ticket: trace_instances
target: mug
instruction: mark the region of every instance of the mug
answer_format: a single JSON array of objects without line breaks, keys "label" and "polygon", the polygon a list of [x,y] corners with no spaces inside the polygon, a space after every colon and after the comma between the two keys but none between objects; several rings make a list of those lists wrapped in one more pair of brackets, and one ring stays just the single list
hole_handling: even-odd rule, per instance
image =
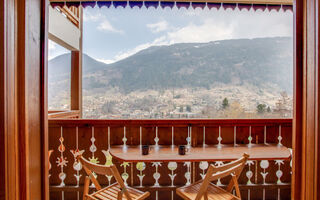
[{"label": "mug", "polygon": [[150,148],[149,145],[143,145],[142,148],[142,155],[148,155],[149,153]]},{"label": "mug", "polygon": [[186,151],[187,153],[189,149],[185,148],[187,147],[183,145],[181,145],[178,147],[179,153],[179,155],[185,155],[186,153]]}]

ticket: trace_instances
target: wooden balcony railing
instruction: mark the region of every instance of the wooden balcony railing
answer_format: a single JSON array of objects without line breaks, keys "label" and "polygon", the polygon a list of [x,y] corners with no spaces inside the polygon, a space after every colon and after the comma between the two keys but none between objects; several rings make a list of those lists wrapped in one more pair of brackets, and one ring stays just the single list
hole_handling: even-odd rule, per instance
[{"label": "wooden balcony railing", "polygon": [[76,7],[72,6],[73,7],[62,6],[64,7],[57,7],[58,10],[68,19],[77,27],[80,28],[80,7]]},{"label": "wooden balcony railing", "polygon": [[80,117],[80,111],[78,110],[50,110],[52,111],[48,111],[48,119],[76,119]]},{"label": "wooden balcony railing", "polygon": [[[190,163],[163,162],[145,163],[121,163],[111,157],[108,151],[113,145],[138,145],[142,144],[157,145],[179,145],[191,143],[192,146],[233,144],[231,145],[255,143],[269,144],[274,143],[291,148],[292,132],[292,119],[215,120],[94,120],[76,119],[72,120],[63,119],[59,120],[51,119],[49,123],[50,175],[50,199],[82,199],[82,186],[85,174],[81,167],[74,157],[80,153],[93,162],[101,164],[114,163],[118,168],[126,184],[152,193],[149,199],[180,199],[175,193],[176,187],[192,183],[202,178],[205,173],[209,163],[205,161]],[[290,199],[291,165],[291,160],[265,160],[259,161],[251,160],[246,163],[246,166],[239,179],[243,199]],[[98,177],[99,182],[106,186],[115,181],[113,177]],[[224,184],[228,181],[222,179],[217,184]],[[221,165],[223,161],[217,161],[212,164]]]}]

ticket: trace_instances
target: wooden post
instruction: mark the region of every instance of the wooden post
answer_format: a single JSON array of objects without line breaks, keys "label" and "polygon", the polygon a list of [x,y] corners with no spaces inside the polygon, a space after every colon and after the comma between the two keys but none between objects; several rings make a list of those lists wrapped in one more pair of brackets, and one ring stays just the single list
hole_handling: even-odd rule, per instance
[{"label": "wooden post", "polygon": [[79,110],[80,115],[79,118],[82,118],[82,45],[83,21],[83,14],[82,9],[83,8],[79,7],[80,11],[79,20],[80,18],[80,29],[81,33],[80,40],[80,46],[79,51],[72,51],[71,54],[71,110]]},{"label": "wooden post", "polygon": [[0,105],[1,109],[0,118],[0,199],[10,200],[31,199],[48,199],[48,177],[47,173],[48,169],[48,152],[47,123],[46,118],[47,114],[46,107],[46,73],[47,52],[46,29],[46,9],[48,5],[48,1],[34,0],[22,0],[18,3],[14,0],[4,0],[0,2]]},{"label": "wooden post", "polygon": [[302,190],[301,176],[302,176],[301,170],[302,166],[302,130],[302,105],[303,99],[302,95],[303,77],[303,30],[303,0],[296,0],[294,7],[294,68],[293,73],[294,81],[293,90],[294,94],[293,103],[294,108],[293,109],[293,138],[292,144],[293,148],[293,161],[292,170],[291,193],[292,199],[301,199]]},{"label": "wooden post", "polygon": [[17,141],[18,133],[16,128],[15,97],[14,99],[15,91],[15,47],[16,43],[14,30],[15,12],[15,1],[11,0],[4,0],[0,2],[0,37],[1,35],[0,42],[0,105],[1,109],[0,116],[0,171],[0,199],[10,200],[11,199],[19,199],[19,187],[18,176],[17,178],[19,168],[18,163],[18,152]]},{"label": "wooden post", "polygon": [[296,0],[294,8],[295,26],[295,37],[294,41],[295,51],[294,55],[295,59],[294,79],[295,84],[294,93],[294,109],[293,132],[293,166],[292,189],[292,197],[295,199],[319,199],[319,157],[319,87],[319,30],[319,2],[316,0]]}]

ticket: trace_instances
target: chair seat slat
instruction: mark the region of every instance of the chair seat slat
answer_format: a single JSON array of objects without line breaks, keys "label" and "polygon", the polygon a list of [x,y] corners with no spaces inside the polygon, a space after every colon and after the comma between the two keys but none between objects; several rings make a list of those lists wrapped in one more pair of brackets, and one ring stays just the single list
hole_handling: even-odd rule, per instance
[{"label": "chair seat slat", "polygon": [[[237,197],[229,192],[234,186],[236,189],[236,191],[239,191],[239,186],[237,180],[240,175],[249,156],[245,153],[242,157],[235,161],[221,166],[220,167],[216,167],[212,165],[208,168],[207,173],[205,177],[202,181],[199,181],[188,186],[182,187],[177,189],[177,194],[186,200],[204,200],[202,199],[209,200],[228,200],[241,199],[240,192],[237,192]],[[229,190],[225,190],[211,183],[211,181],[226,177],[228,176],[233,176],[228,186]]]},{"label": "chair seat slat", "polygon": [[[85,200],[89,199],[94,200],[116,200],[120,199],[133,200],[142,200],[148,197],[151,194],[148,192],[143,192],[133,188],[125,186],[125,185],[116,166],[112,165],[110,166],[100,165],[92,163],[85,159],[81,156],[76,157],[80,161],[89,177],[86,177],[86,181],[84,187],[84,195],[83,199]],[[113,176],[115,177],[116,183],[113,184],[104,188],[101,187],[97,180],[93,175],[92,172],[102,175]],[[95,184],[97,191],[90,195],[88,194],[89,188],[90,180]],[[122,192],[121,189],[119,189],[122,188]]]}]

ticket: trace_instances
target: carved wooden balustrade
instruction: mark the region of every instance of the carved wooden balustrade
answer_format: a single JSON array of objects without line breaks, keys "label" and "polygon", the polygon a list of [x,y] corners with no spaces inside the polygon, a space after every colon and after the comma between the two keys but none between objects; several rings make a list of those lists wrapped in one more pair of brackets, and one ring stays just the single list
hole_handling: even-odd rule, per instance
[{"label": "carved wooden balustrade", "polygon": [[[50,199],[82,199],[82,186],[85,174],[81,166],[75,161],[75,156],[80,153],[92,162],[103,164],[112,162],[116,164],[126,184],[151,192],[150,199],[180,199],[175,193],[176,187],[192,183],[202,178],[206,172],[209,163],[205,161],[194,163],[158,162],[149,164],[145,163],[121,163],[111,157],[108,151],[113,145],[138,145],[142,144],[157,145],[190,145],[194,146],[231,144],[236,146],[238,144],[253,144],[258,143],[267,144],[274,143],[291,148],[292,132],[292,119],[286,119],[212,120],[99,120],[63,119],[59,120],[51,119],[49,123],[50,172]],[[271,160],[253,161],[246,162],[246,166],[239,179],[243,199],[290,199],[291,165],[291,160]],[[114,181],[112,177],[97,177],[100,183],[107,185]],[[228,180],[219,180],[218,184],[223,185]],[[211,164],[218,165],[224,163],[219,161]]]},{"label": "carved wooden balustrade", "polygon": [[75,6],[68,7],[66,6],[60,7],[59,6],[55,8],[59,11],[67,18],[77,27],[80,28],[80,9],[82,8],[78,7],[73,7]]}]

